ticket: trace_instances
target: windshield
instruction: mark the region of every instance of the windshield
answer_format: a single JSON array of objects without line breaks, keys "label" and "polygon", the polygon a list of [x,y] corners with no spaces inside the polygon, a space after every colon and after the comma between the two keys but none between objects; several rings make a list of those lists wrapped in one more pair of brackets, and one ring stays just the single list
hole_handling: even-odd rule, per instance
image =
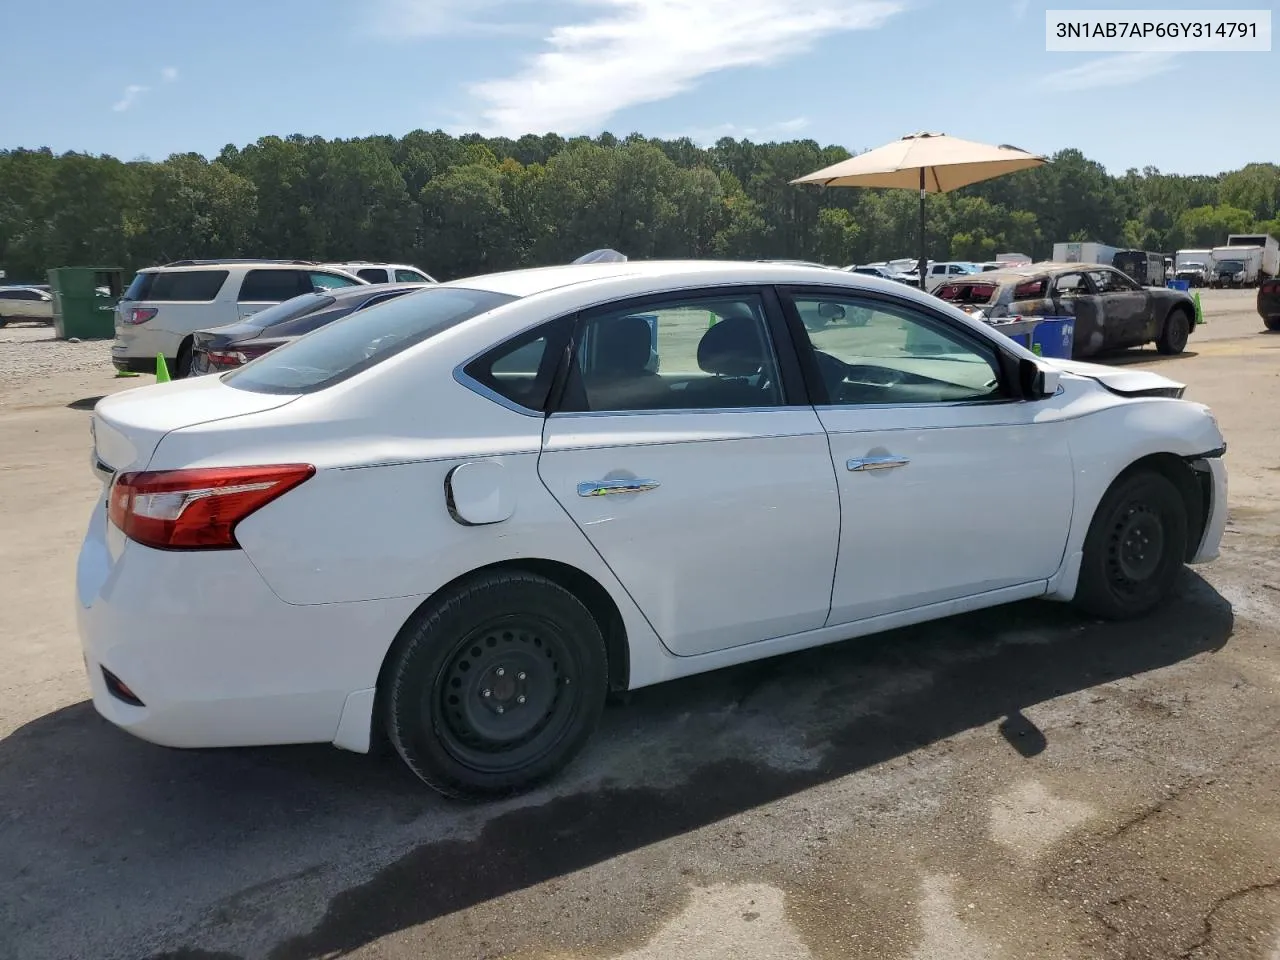
[{"label": "windshield", "polygon": [[1221,261],[1218,265],[1219,269],[1222,270],[1234,272],[1238,272],[1244,269],[1244,265],[1243,261],[1233,260],[1227,260],[1225,261]]},{"label": "windshield", "polygon": [[429,288],[350,314],[223,376],[224,383],[237,388],[262,393],[304,393],[323,389],[367,369],[404,350],[458,324],[517,299],[509,295],[451,287]]},{"label": "windshield", "polygon": [[1199,270],[1205,267],[1204,263],[1192,261],[1189,261],[1184,263],[1177,269],[1182,270]]},{"label": "windshield", "polygon": [[263,309],[244,319],[243,324],[261,329],[297,318],[336,303],[335,297],[323,294],[307,293]]}]

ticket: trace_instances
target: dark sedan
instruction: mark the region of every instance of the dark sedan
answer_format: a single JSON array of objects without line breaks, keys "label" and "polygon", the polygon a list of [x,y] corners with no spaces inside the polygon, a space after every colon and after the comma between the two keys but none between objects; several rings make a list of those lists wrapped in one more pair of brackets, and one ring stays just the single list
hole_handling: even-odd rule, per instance
[{"label": "dark sedan", "polygon": [[980,313],[988,319],[1013,316],[1074,317],[1073,358],[1083,358],[1106,351],[1155,343],[1162,354],[1178,354],[1184,350],[1195,321],[1194,301],[1187,293],[1171,289],[1143,287],[1113,267],[1078,263],[1038,263],[1005,270],[983,273],[950,282],[935,291],[936,295],[972,313]]},{"label": "dark sedan", "polygon": [[1263,280],[1259,287],[1257,298],[1257,309],[1267,329],[1271,331],[1280,332],[1280,278],[1271,278]]},{"label": "dark sedan", "polygon": [[353,313],[432,285],[415,283],[350,286],[305,294],[266,308],[236,323],[194,332],[190,376],[224,372],[242,365],[259,356],[306,333]]}]

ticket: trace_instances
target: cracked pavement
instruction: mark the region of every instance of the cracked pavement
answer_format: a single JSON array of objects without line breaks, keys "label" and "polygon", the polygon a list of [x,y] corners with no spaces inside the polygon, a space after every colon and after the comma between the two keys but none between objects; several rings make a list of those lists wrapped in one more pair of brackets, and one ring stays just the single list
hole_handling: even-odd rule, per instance
[{"label": "cracked pavement", "polygon": [[180,753],[138,742],[98,719],[86,698],[71,609],[75,549],[96,491],[86,463],[88,413],[65,405],[131,384],[79,366],[28,384],[0,379],[0,569],[6,596],[0,621],[0,960],[71,958],[470,958],[667,960],[1018,960],[1035,957],[1057,960],[1279,960],[1280,949],[1280,557],[1280,337],[1259,336],[1250,300],[1215,290],[1188,357],[1159,361],[1152,352],[1124,357],[1190,383],[1189,397],[1212,404],[1228,439],[1233,509],[1221,560],[1185,574],[1178,599],[1155,617],[1128,625],[1094,623],[1049,603],[1019,604],[642,690],[607,710],[601,734],[565,776],[535,794],[488,806],[453,805],[420,788],[391,758],[354,756],[323,747]]}]

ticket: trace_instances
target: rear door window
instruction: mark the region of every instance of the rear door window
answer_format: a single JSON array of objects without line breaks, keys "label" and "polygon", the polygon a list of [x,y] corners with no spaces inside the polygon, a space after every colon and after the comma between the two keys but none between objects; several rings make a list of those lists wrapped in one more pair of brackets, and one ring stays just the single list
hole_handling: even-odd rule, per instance
[{"label": "rear door window", "polygon": [[313,289],[331,289],[347,287],[357,285],[357,283],[353,278],[337,274],[315,271],[311,271],[308,276],[308,280]]},{"label": "rear door window", "polygon": [[258,269],[249,271],[244,277],[238,298],[239,302],[281,302],[302,294],[312,292],[312,286],[303,271],[288,269]]},{"label": "rear door window", "polygon": [[425,289],[368,310],[360,310],[295,342],[271,352],[251,364],[225,375],[224,382],[237,388],[264,393],[305,393],[320,390],[353,376],[441,332],[517,299],[506,294],[444,286]]},{"label": "rear door window", "polygon": [[136,301],[162,301],[207,302],[214,300],[229,275],[228,270],[181,270],[177,271],[146,272],[137,274],[122,299]]},{"label": "rear door window", "polygon": [[403,269],[395,269],[395,282],[425,283],[431,281],[427,276],[415,270]]}]

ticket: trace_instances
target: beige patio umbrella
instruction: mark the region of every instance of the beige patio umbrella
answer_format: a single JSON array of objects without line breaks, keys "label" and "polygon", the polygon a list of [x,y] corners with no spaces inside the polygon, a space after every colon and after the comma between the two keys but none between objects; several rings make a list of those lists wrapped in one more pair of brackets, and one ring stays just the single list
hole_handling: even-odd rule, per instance
[{"label": "beige patio umbrella", "polygon": [[927,252],[925,244],[925,198],[928,193],[942,193],[1019,170],[1048,163],[1047,158],[1007,145],[992,146],[941,134],[923,132],[906,136],[896,141],[793,180],[794,184],[816,183],[825,186],[837,186],[918,189],[920,198],[920,237],[921,241],[920,286],[924,289]]}]

